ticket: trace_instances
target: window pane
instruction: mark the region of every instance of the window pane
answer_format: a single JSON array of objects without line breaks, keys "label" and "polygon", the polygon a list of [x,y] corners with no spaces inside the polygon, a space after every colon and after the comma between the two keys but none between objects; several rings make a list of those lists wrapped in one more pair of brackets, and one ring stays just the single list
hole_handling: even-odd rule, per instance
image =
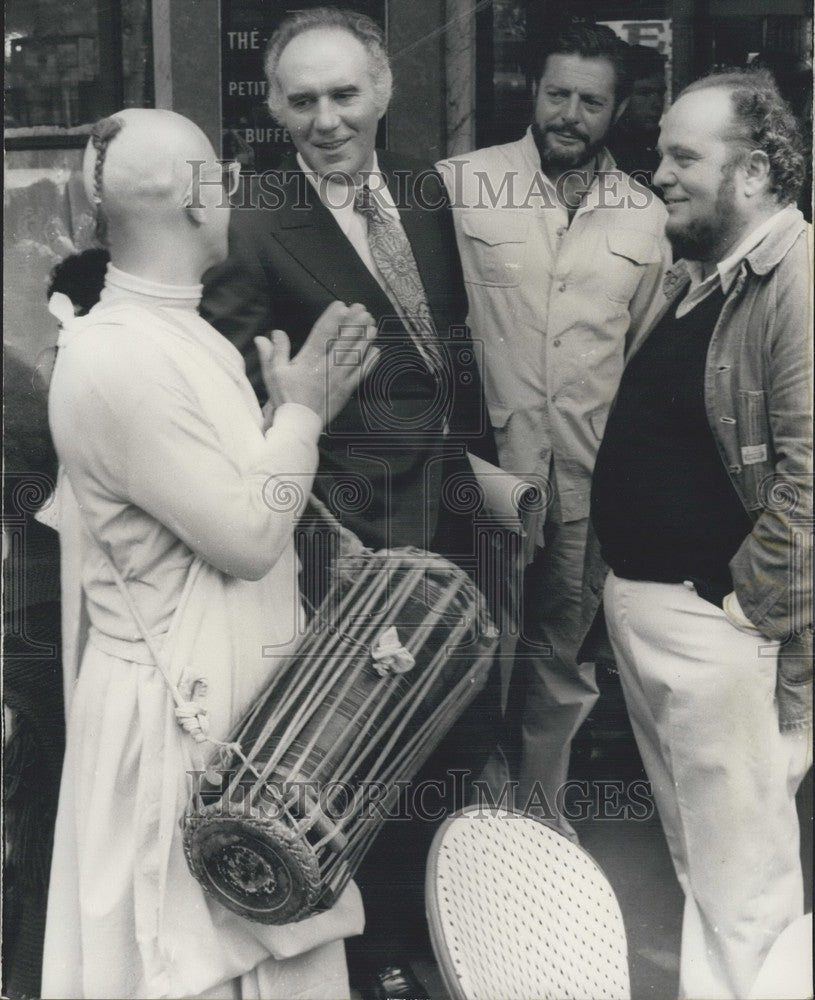
[{"label": "window pane", "polygon": [[497,0],[493,5],[494,56],[493,79],[495,99],[495,120],[503,124],[513,139],[523,134],[529,122],[530,110],[530,88],[527,71],[527,21],[525,5],[514,0]]},{"label": "window pane", "polygon": [[150,54],[150,0],[8,0],[6,7],[5,40],[6,100],[6,127],[60,126],[71,127],[91,122],[124,106],[151,106],[153,102]]}]

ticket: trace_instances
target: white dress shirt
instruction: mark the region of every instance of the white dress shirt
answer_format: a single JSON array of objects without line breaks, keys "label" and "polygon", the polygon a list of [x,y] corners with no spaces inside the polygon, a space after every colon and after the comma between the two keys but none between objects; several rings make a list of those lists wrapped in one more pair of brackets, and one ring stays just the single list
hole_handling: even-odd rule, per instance
[{"label": "white dress shirt", "polygon": [[[298,152],[297,163],[308,179],[323,204],[333,216],[342,231],[379,285],[390,296],[387,286],[373,259],[368,240],[368,223],[366,218],[354,208],[355,195],[358,189],[330,176],[322,177],[308,167]],[[401,227],[399,213],[388,188],[384,176],[379,169],[377,156],[374,151],[371,170],[363,172],[364,180],[376,198],[378,207]],[[399,304],[393,303],[397,309]]]}]

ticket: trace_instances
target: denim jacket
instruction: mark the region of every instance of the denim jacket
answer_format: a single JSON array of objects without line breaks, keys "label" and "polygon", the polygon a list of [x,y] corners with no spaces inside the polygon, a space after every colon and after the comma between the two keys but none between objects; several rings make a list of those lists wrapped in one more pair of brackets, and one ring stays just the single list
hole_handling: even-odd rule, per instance
[{"label": "denim jacket", "polygon": [[[812,710],[812,318],[811,228],[791,205],[782,211],[767,236],[745,257],[723,307],[708,348],[704,385],[707,416],[721,459],[754,526],[729,563],[734,587],[744,613],[763,635],[780,641],[777,694],[781,729],[802,729],[810,725]],[[603,563],[596,535],[591,531],[584,575],[584,616],[588,631],[577,659],[595,659],[603,653],[604,623],[598,612],[608,566]],[[690,277],[680,261],[666,278],[667,301],[662,314],[686,289]]]}]

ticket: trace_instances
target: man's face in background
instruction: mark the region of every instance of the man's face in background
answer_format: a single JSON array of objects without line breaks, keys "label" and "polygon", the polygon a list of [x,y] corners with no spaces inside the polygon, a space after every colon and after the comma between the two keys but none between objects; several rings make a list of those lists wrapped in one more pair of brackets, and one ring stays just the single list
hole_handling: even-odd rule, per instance
[{"label": "man's face in background", "polygon": [[631,128],[656,131],[663,113],[667,89],[664,72],[640,79],[635,81],[622,121]]}]

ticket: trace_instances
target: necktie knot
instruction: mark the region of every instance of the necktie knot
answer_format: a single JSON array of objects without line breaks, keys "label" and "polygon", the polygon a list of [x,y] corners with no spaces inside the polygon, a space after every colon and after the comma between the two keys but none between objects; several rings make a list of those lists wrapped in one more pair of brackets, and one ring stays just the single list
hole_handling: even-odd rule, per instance
[{"label": "necktie knot", "polygon": [[364,184],[355,191],[354,208],[370,222],[381,221],[382,215],[376,197],[371,191],[368,185]]}]

